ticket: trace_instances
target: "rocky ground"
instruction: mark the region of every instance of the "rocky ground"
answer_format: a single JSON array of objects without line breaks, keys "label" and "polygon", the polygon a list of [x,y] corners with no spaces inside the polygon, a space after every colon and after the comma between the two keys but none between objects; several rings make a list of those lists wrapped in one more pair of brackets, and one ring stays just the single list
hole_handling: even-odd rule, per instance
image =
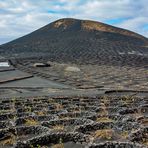
[{"label": "rocky ground", "polygon": [[122,96],[108,95],[101,95],[93,97],[65,97],[61,96],[57,97],[50,97],[46,96],[38,97],[31,97],[5,98],[1,98],[0,105],[1,110],[0,115],[0,143],[1,147],[10,147],[23,148],[42,147],[42,148],[49,147],[57,148],[68,147],[100,147],[108,147],[115,148],[113,147],[138,148],[143,148],[148,146],[148,120],[147,116],[148,114],[148,110],[147,104],[148,98],[143,95],[139,96],[134,93],[131,95]]},{"label": "rocky ground", "polygon": [[[145,67],[123,67],[99,65],[83,65],[64,63],[58,63],[45,60],[13,60],[8,62],[12,65],[8,68],[1,68],[0,75],[0,147],[5,148],[15,147],[16,148],[43,148],[47,147],[58,148],[80,148],[86,147],[95,148],[144,148],[148,147],[148,96],[146,76],[148,72]],[[48,67],[36,67],[36,65],[41,65],[44,63],[48,63]]]}]

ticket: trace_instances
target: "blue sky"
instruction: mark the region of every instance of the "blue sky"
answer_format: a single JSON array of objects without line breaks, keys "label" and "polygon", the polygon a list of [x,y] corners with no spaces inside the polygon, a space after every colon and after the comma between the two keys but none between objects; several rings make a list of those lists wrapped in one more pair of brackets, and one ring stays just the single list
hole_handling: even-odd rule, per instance
[{"label": "blue sky", "polygon": [[66,17],[82,19],[94,20],[110,24],[119,27],[131,30],[141,34],[148,37],[148,0],[0,0],[0,16],[1,20],[0,27],[0,44],[2,44],[12,40],[29,33],[51,22],[61,18],[66,18]]}]

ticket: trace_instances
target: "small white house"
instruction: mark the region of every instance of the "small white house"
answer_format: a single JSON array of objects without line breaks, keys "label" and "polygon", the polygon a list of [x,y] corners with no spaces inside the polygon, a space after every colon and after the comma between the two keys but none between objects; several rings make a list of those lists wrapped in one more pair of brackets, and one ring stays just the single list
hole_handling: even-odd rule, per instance
[{"label": "small white house", "polygon": [[50,67],[50,64],[46,63],[37,63],[33,64],[33,67]]},{"label": "small white house", "polygon": [[9,67],[10,66],[8,62],[0,62],[0,67]]}]

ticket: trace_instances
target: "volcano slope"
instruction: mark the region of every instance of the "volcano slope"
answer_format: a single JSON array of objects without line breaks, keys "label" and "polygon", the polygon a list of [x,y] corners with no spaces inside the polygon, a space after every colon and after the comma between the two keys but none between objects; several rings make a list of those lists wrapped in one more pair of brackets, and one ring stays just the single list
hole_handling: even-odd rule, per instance
[{"label": "volcano slope", "polygon": [[59,148],[68,147],[84,148],[82,147],[99,148],[146,148],[148,145],[148,87],[147,77],[148,73],[147,67],[148,59],[148,39],[140,35],[130,31],[111,26],[98,22],[84,20],[70,19],[60,19],[30,34],[8,43],[0,46],[0,61],[7,62],[12,66],[8,67],[0,67],[0,147],[5,148],[13,147],[17,148],[48,147]]},{"label": "volcano slope", "polygon": [[119,66],[125,65],[144,66],[147,62],[147,57],[148,52],[147,48],[148,44],[148,39],[144,37],[133,32],[118,28],[112,26],[97,22],[81,20],[71,19],[61,19],[46,26],[30,34],[23,37],[1,46],[1,51],[8,56],[12,54],[14,57],[14,53],[19,55],[19,57],[37,56],[46,55],[50,61],[51,60],[58,62],[68,62],[86,64],[91,63],[89,64],[94,64],[121,65]]}]

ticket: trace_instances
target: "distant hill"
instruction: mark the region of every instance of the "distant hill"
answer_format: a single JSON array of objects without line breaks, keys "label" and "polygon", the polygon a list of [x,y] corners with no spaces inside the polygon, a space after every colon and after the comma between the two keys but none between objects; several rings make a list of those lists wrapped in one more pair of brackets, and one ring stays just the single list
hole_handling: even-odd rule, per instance
[{"label": "distant hill", "polygon": [[0,45],[0,53],[5,56],[10,57],[15,57],[19,58],[28,57],[38,57],[42,56],[47,58],[50,60],[60,62],[69,62],[85,64],[87,63],[96,64],[111,64],[124,65],[145,66],[148,62],[148,39],[145,37],[136,33],[123,29],[112,26],[102,23],[93,21],[85,20],[81,20],[75,19],[67,18],[65,19],[61,19],[51,23],[27,35],[10,42],[6,44]]}]

